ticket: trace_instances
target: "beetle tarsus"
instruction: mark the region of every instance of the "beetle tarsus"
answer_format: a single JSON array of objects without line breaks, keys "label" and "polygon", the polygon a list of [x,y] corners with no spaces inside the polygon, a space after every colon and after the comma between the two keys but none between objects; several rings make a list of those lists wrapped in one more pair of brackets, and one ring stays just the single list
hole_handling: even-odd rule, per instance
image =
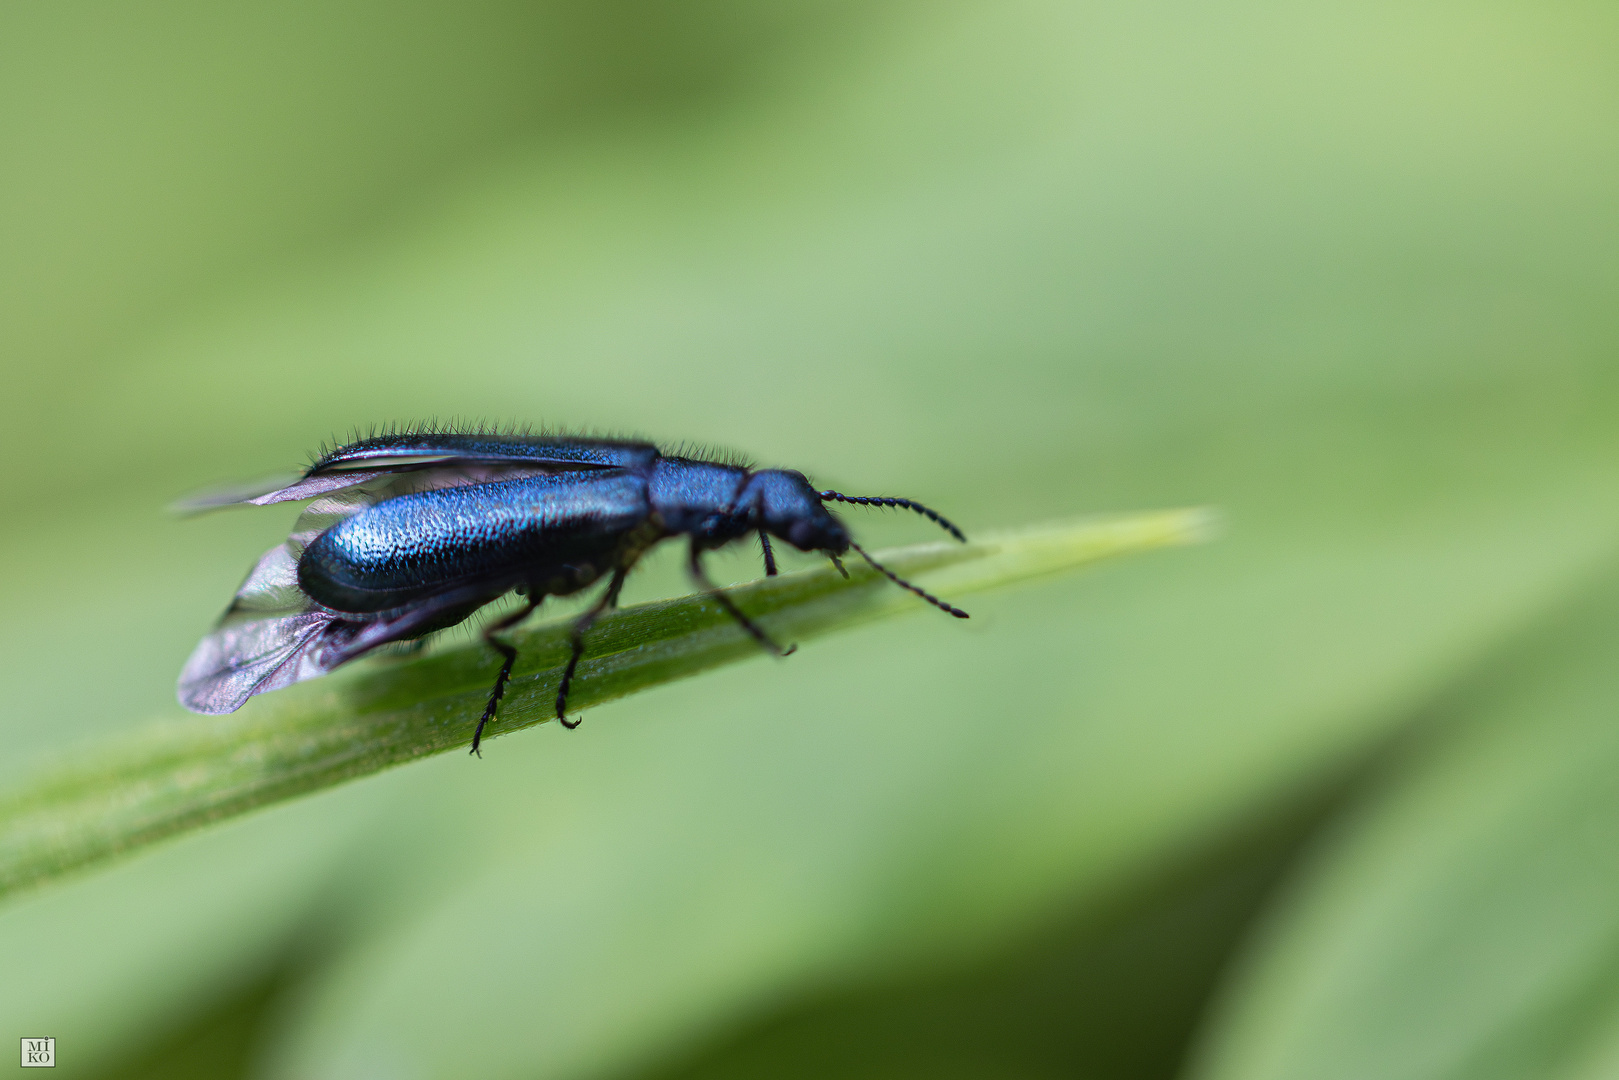
[{"label": "beetle tarsus", "polygon": [[481,737],[486,726],[496,714],[499,702],[504,693],[505,686],[516,655],[515,649],[490,642],[497,648],[502,650],[506,655],[487,704],[476,726],[471,746],[470,753],[481,758]]},{"label": "beetle tarsus", "polygon": [[600,599],[576,620],[570,636],[571,650],[569,659],[561,679],[556,700],[556,719],[568,730],[576,729],[582,721],[578,720],[569,721],[566,716],[566,706],[570,688],[578,663],[584,653],[584,634],[600,615],[617,605],[619,594],[628,572],[628,566],[615,570],[609,586]]},{"label": "beetle tarsus", "polygon": [[709,579],[701,564],[701,549],[694,543],[690,549],[688,569],[695,582],[723,607],[760,645],[777,657],[786,657],[797,651],[797,643],[784,648],[780,645],[738,608],[734,602]]},{"label": "beetle tarsus", "polygon": [[470,753],[481,757],[481,738],[487,724],[496,717],[499,704],[504,694],[517,654],[516,648],[497,639],[494,635],[520,622],[535,610],[538,602],[530,600],[523,608],[486,626],[482,635],[486,643],[501,654],[504,659],[484,711],[477,724],[473,738]]}]

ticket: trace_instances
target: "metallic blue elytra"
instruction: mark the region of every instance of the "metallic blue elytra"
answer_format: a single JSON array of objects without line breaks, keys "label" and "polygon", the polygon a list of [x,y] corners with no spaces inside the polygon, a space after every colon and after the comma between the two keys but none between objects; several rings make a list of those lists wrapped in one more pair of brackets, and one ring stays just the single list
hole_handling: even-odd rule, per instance
[{"label": "metallic blue elytra", "polygon": [[354,613],[383,612],[418,600],[424,588],[438,589],[462,583],[483,582],[499,594],[526,582],[579,577],[576,567],[587,571],[571,588],[549,588],[552,593],[569,593],[596,579],[592,562],[601,560],[601,536],[624,534],[649,517],[648,486],[633,474],[573,472],[416,492],[387,500],[326,530],[307,547],[298,565],[299,585],[314,599],[333,610]]},{"label": "metallic blue elytra", "polygon": [[653,444],[637,441],[417,428],[370,437],[326,452],[296,481],[192,504],[198,506],[311,500],[286,541],[263,555],[212,632],[200,642],[179,676],[178,697],[189,710],[210,714],[232,713],[254,695],[313,678],[385,644],[414,640],[460,622],[513,590],[527,598],[525,606],[483,628],[484,640],[504,659],[471,742],[476,753],[485,727],[497,713],[517,652],[495,635],[527,617],[549,595],[571,595],[607,577],[607,589],[575,622],[555,713],[565,727],[568,691],[592,623],[616,604],[626,576],[647,549],[672,536],[688,538],[688,571],[761,645],[779,656],[787,654],[708,580],[701,563],[702,553],[757,533],[769,576],[777,572],[769,537],[837,560],[851,548],[896,583],[959,618],[967,614],[893,575],[869,557],[826,506],[830,502],[899,507],[920,512],[963,541],[960,529],[912,500],[817,491],[802,473],[663,453]]}]

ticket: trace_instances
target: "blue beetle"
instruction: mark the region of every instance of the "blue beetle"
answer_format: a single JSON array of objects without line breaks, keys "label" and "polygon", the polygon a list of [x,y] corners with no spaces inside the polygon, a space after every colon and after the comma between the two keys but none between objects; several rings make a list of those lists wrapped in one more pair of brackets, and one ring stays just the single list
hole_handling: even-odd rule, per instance
[{"label": "blue beetle", "polygon": [[686,536],[689,574],[763,647],[780,656],[788,654],[711,582],[702,568],[702,553],[757,533],[767,576],[777,572],[770,536],[839,561],[851,548],[893,581],[957,618],[968,614],[903,580],[872,560],[825,505],[830,502],[901,507],[923,514],[964,542],[962,532],[937,513],[909,499],[853,496],[814,488],[802,473],[664,453],[648,441],[406,428],[368,437],[325,453],[296,481],[192,502],[191,508],[312,499],[286,541],[261,557],[211,634],[201,641],[180,673],[177,696],[186,709],[207,714],[233,713],[252,696],[321,675],[382,645],[418,639],[461,622],[511,591],[524,596],[525,604],[483,628],[483,639],[504,659],[471,742],[475,754],[509,681],[517,650],[496,636],[530,615],[546,596],[573,595],[607,576],[606,590],[572,625],[570,656],[556,698],[556,717],[565,727],[568,692],[592,622],[615,606],[627,575],[644,553],[663,539]]}]

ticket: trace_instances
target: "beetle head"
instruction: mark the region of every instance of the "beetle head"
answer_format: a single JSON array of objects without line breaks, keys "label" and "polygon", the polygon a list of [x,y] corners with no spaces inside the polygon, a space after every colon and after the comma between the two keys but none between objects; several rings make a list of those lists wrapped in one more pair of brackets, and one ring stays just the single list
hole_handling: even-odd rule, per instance
[{"label": "beetle head", "polygon": [[802,473],[790,470],[762,470],[751,475],[749,486],[760,527],[803,551],[822,551],[840,555],[849,549],[850,539],[846,528],[824,506],[819,496]]}]

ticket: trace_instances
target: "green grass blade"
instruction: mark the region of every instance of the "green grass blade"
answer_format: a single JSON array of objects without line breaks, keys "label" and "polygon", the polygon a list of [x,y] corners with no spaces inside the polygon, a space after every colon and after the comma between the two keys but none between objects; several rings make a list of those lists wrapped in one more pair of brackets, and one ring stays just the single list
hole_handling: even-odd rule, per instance
[{"label": "green grass blade", "polygon": [[[497,666],[489,651],[476,641],[419,659],[372,668],[356,678],[333,678],[275,693],[228,717],[197,717],[151,725],[123,738],[45,768],[26,785],[0,796],[0,895],[190,828],[413,759],[467,746]],[[1131,552],[1197,541],[1208,534],[1211,518],[1205,511],[1180,510],[1081,520],[993,534],[971,544],[927,543],[875,553],[894,572],[949,598]],[[605,617],[592,630],[570,694],[570,710],[586,708],[760,652],[711,597],[694,595],[627,608]],[[735,586],[726,593],[780,641],[794,642],[897,612],[929,610],[865,565],[851,562],[847,581],[830,566]],[[551,719],[560,672],[567,655],[568,623],[556,621],[513,633],[521,655],[497,723],[491,725],[485,740]]]}]

